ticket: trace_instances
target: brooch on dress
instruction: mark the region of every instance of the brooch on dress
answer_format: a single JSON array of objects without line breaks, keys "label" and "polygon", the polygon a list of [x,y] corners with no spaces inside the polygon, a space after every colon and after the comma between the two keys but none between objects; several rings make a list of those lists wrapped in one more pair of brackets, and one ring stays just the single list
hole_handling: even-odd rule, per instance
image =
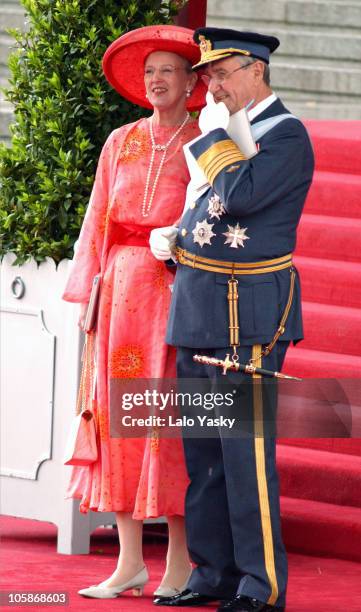
[{"label": "brooch on dress", "polygon": [[244,241],[250,238],[245,234],[247,228],[240,228],[239,223],[237,223],[236,226],[232,226],[228,225],[228,231],[222,234],[226,237],[225,245],[229,245],[231,249],[232,248],[237,248],[240,246],[244,247]]},{"label": "brooch on dress", "polygon": [[194,243],[198,243],[202,248],[206,244],[211,245],[211,238],[216,235],[212,230],[214,224],[209,224],[205,218],[202,222],[197,221],[196,226],[192,231],[194,237],[193,240]]},{"label": "brooch on dress", "polygon": [[218,221],[222,215],[226,213],[226,211],[218,195],[214,194],[208,201],[209,205],[207,210],[209,214],[210,218],[213,218],[216,217]]}]

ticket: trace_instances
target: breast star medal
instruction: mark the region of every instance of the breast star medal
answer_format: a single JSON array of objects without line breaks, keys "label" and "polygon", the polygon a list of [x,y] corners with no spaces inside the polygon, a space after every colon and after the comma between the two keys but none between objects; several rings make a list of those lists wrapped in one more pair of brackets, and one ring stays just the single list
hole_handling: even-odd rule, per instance
[{"label": "breast star medal", "polygon": [[202,248],[206,244],[211,245],[211,238],[216,235],[212,230],[214,224],[209,224],[205,218],[202,222],[197,221],[196,226],[192,231],[194,237],[193,240],[194,243],[198,243]]},{"label": "breast star medal", "polygon": [[214,194],[208,201],[209,205],[207,210],[211,219],[212,218],[216,217],[218,221],[219,220],[220,220],[221,215],[225,214],[226,211],[218,195]]},{"label": "breast star medal", "polygon": [[226,237],[225,245],[229,245],[231,249],[232,248],[237,248],[240,246],[244,247],[244,241],[250,238],[245,234],[247,228],[240,228],[239,223],[237,223],[236,226],[232,226],[228,225],[228,231],[222,234]]}]

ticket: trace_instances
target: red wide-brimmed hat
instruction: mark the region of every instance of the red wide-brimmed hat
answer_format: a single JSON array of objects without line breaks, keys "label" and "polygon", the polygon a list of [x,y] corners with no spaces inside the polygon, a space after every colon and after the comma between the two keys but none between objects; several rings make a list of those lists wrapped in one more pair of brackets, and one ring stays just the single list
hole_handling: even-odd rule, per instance
[{"label": "red wide-brimmed hat", "polygon": [[[124,97],[134,103],[146,108],[153,108],[145,96],[146,92],[144,82],[144,64],[148,55],[155,51],[166,51],[175,53],[189,60],[192,65],[200,61],[200,49],[193,40],[193,31],[187,28],[170,25],[156,25],[144,27],[130,31],[116,40],[109,46],[104,55],[102,64],[104,73],[110,84]],[[199,78],[191,96],[187,100],[187,109],[191,111],[200,110],[205,104],[206,87]]]}]

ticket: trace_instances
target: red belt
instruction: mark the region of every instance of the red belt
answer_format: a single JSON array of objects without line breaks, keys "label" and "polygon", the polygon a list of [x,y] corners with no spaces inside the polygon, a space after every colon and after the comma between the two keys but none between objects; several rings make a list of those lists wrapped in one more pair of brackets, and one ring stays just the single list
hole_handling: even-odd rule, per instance
[{"label": "red belt", "polygon": [[119,225],[116,229],[113,238],[112,242],[119,245],[136,246],[149,247],[150,232],[156,227],[152,226],[126,225]]}]

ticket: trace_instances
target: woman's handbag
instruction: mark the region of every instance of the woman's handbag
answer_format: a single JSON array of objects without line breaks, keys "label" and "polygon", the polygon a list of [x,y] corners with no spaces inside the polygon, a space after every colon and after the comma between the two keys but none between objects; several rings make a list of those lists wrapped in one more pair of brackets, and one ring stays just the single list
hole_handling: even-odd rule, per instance
[{"label": "woman's handbag", "polygon": [[95,328],[97,319],[99,299],[100,293],[101,279],[101,275],[99,274],[94,277],[90,296],[87,310],[83,327],[83,332],[88,333],[90,332]]},{"label": "woman's handbag", "polygon": [[98,456],[95,416],[92,409],[94,400],[95,382],[94,351],[94,347],[95,333],[87,333],[83,351],[83,363],[77,405],[77,414],[72,423],[65,453],[65,458],[64,462],[66,465],[83,466],[90,465],[96,461]]}]

